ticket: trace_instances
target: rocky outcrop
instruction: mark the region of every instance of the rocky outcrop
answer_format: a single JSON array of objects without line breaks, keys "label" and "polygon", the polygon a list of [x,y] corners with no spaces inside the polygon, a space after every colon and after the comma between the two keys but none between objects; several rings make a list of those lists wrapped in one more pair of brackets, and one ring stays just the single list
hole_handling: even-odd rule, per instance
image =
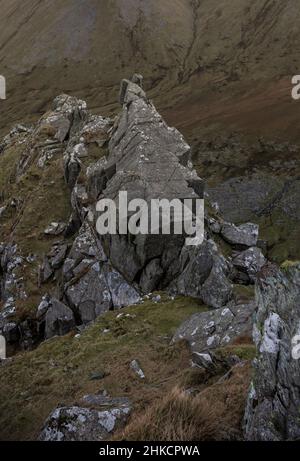
[{"label": "rocky outcrop", "polygon": [[84,400],[86,404],[92,403],[93,408],[73,406],[69,407],[61,407],[54,410],[45,423],[45,425],[39,437],[39,441],[57,442],[68,441],[102,441],[109,440],[115,431],[123,426],[130,415],[131,409],[130,403],[124,399],[113,399],[100,396],[86,396]]},{"label": "rocky outcrop", "polygon": [[254,362],[255,373],[249,394],[245,417],[245,436],[247,440],[260,441],[271,441],[300,440],[300,421],[299,417],[300,399],[300,356],[299,351],[300,317],[299,305],[300,289],[300,265],[298,264],[281,271],[274,266],[266,266],[260,275],[257,287],[257,298],[258,308],[255,321],[253,334],[257,349],[257,356]]},{"label": "rocky outcrop", "polygon": [[86,324],[94,320],[99,316],[112,309],[118,309],[125,306],[139,302],[140,296],[137,290],[128,284],[121,274],[114,269],[109,262],[106,256],[96,233],[88,222],[85,222],[80,231],[64,264],[63,273],[64,292],[66,300],[76,313],[82,323]]},{"label": "rocky outcrop", "polygon": [[253,325],[253,316],[256,306],[254,302],[246,304],[234,305],[208,312],[200,313],[195,314],[180,326],[173,338],[173,343],[185,339],[189,344],[196,364],[205,353],[218,348],[223,347],[228,345],[241,336],[251,336]]},{"label": "rocky outcrop", "polygon": [[[150,232],[146,235],[125,233],[117,226],[116,233],[109,235],[99,235],[97,231],[97,203],[99,199],[113,199],[119,217],[125,204],[119,203],[119,192],[127,192],[127,203],[133,199],[144,199],[148,206],[155,199],[195,200],[204,198],[204,182],[198,177],[191,163],[191,149],[177,129],[168,127],[142,88],[142,76],[134,75],[132,79],[122,81],[120,93],[121,113],[114,121],[90,113],[84,101],[65,95],[57,96],[51,109],[32,129],[16,129],[4,142],[5,149],[17,142],[23,147],[16,168],[16,181],[21,181],[34,165],[37,170],[46,172],[56,158],[61,160],[71,214],[63,220],[51,221],[43,227],[41,239],[49,241],[49,251],[42,255],[18,255],[17,245],[3,243],[1,247],[1,299],[4,303],[0,316],[0,327],[11,343],[22,337],[27,344],[31,329],[37,337],[34,343],[88,324],[107,312],[140,302],[142,295],[158,290],[166,290],[174,296],[181,295],[197,298],[209,307],[216,309],[228,307],[233,297],[233,283],[254,284],[256,274],[266,262],[258,247],[258,226],[250,223],[236,226],[226,221],[217,213],[206,212],[207,229],[193,247],[187,245],[184,233],[178,234],[173,230],[176,214],[170,214],[170,235],[163,233],[159,223],[156,235]],[[30,271],[31,282],[40,292],[40,303],[35,300],[37,308],[35,317],[29,316],[24,323],[14,318],[16,304],[31,296],[25,292],[23,273],[32,263],[35,269]],[[220,241],[231,246],[233,256],[222,254]],[[15,213],[23,213],[23,201],[14,200]]]},{"label": "rocky outcrop", "polygon": [[[103,198],[110,198],[116,201],[117,209],[119,204],[116,198],[119,191],[127,191],[129,201],[136,198],[142,198],[149,204],[152,199],[195,199],[203,196],[203,189],[202,182],[188,165],[190,153],[190,147],[177,130],[167,126],[151,102],[147,100],[145,92],[139,87],[134,77],[134,81],[123,81],[121,89],[121,100],[123,104],[123,109],[113,130],[109,145],[109,155],[106,163],[102,162],[89,171],[91,188],[93,195]],[[137,282],[144,291],[167,287],[164,278],[168,279],[168,269],[170,265],[177,256],[183,244],[183,239],[176,235],[143,235],[133,236],[130,240],[121,234],[104,238],[104,245],[108,257],[116,269],[130,282]],[[160,276],[153,277],[153,260]],[[120,256],[125,253],[129,256],[126,260]]]},{"label": "rocky outcrop", "polygon": [[206,240],[199,247],[191,248],[184,247],[179,258],[179,271],[180,275],[171,284],[171,291],[187,296],[195,297],[202,300],[204,304],[214,308],[218,308],[227,304],[230,300],[232,296],[232,285],[228,277],[230,273],[231,267],[230,262],[225,259],[219,251],[214,241],[210,240]]},{"label": "rocky outcrop", "polygon": [[252,247],[244,251],[233,256],[232,262],[235,269],[237,269],[238,273],[236,276],[237,279],[247,281],[248,278],[249,283],[255,282],[256,276],[260,271],[266,263],[267,261],[262,252],[258,247]]}]

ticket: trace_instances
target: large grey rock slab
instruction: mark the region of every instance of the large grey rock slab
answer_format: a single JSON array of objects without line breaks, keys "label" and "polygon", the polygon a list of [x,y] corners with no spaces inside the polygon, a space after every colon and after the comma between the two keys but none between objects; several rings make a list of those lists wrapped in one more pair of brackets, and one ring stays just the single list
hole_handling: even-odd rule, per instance
[{"label": "large grey rock slab", "polygon": [[300,318],[299,300],[300,296],[300,265],[298,264],[283,272],[271,265],[264,268],[257,285],[257,300],[258,308],[254,325],[253,334],[257,349],[257,356],[254,362],[254,376],[248,398],[248,402],[245,415],[245,436],[247,440],[260,441],[271,441],[300,440],[300,420],[299,416],[300,400],[300,356],[299,352]]},{"label": "large grey rock slab", "polygon": [[[191,199],[202,198],[204,189],[203,183],[189,164],[190,152],[190,147],[185,141],[183,137],[176,129],[168,127],[153,105],[147,98],[145,92],[138,84],[141,80],[140,76],[134,77],[133,81],[123,81],[121,87],[121,95],[122,111],[114,126],[109,144],[109,155],[107,160],[102,160],[88,170],[90,197],[107,198],[114,200],[119,214],[121,206],[119,202],[119,191],[127,192],[128,201],[139,198],[145,200],[149,206],[152,199]],[[178,239],[177,235],[164,235],[161,232],[157,235],[129,236],[116,235],[103,237],[103,246],[112,264],[130,283],[137,282],[143,290],[156,289],[162,280],[169,277],[166,263],[160,262],[159,275],[155,276],[152,269],[149,265],[154,259],[171,261],[172,257],[170,253],[177,256],[184,242],[184,238]]]},{"label": "large grey rock slab", "polygon": [[222,237],[231,245],[251,247],[256,246],[258,240],[259,232],[259,226],[255,224],[251,223],[241,224],[239,227],[231,223],[224,223],[222,226],[221,233]]},{"label": "large grey rock slab", "polygon": [[51,441],[55,442],[70,441],[96,441],[96,442],[108,440],[113,434],[115,430],[122,427],[125,423],[129,415],[131,410],[129,405],[121,405],[109,409],[107,408],[96,410],[78,406],[57,408],[49,417],[46,422],[44,427],[39,436],[39,441]]},{"label": "large grey rock slab", "polygon": [[196,360],[198,355],[227,345],[231,343],[240,336],[251,336],[253,325],[253,316],[256,306],[254,301],[247,304],[235,305],[230,305],[224,308],[206,312],[197,313],[192,316],[179,327],[173,338],[173,343],[183,339],[187,341]]}]

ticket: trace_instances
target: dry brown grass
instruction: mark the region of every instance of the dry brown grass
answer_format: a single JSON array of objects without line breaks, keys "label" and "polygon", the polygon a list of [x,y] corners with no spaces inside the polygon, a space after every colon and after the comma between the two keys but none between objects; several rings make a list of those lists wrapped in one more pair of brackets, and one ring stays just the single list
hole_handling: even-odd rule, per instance
[{"label": "dry brown grass", "polygon": [[148,441],[152,440],[159,441],[182,441],[211,440],[215,439],[216,435],[214,422],[216,417],[213,409],[209,407],[208,402],[202,402],[190,396],[187,392],[182,389],[176,387],[161,401],[157,401],[144,415],[133,421],[124,431],[123,438],[127,440],[137,440]]},{"label": "dry brown grass", "polygon": [[[156,401],[145,413],[133,419],[125,429],[121,436],[122,440],[154,441],[203,441],[226,440],[236,440],[241,439],[242,435],[241,429],[247,393],[250,381],[251,367],[248,363],[241,366],[234,367],[226,376],[194,396],[183,389],[176,387],[160,401]],[[121,438],[118,434],[114,439]]]}]

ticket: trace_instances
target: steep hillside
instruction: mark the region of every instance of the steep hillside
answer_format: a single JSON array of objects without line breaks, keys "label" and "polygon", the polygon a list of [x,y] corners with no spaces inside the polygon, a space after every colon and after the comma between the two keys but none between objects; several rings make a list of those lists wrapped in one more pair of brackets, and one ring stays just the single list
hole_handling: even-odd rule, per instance
[{"label": "steep hillside", "polygon": [[[290,367],[291,345],[299,323],[300,197],[300,103],[291,99],[291,76],[300,73],[298,35],[300,16],[298,0],[62,0],[0,0],[0,71],[7,79],[7,100],[0,100],[0,334],[6,338],[8,359],[0,360],[0,440],[121,440],[272,440],[299,439],[299,360]],[[118,192],[125,190],[131,198],[144,197],[148,204],[152,198],[205,198],[205,230],[203,243],[187,247],[184,235],[97,235],[97,202],[101,198],[117,199]],[[255,354],[256,359],[255,379],[246,402]],[[275,419],[263,420],[272,413],[276,404]],[[252,342],[253,327],[257,350]]]},{"label": "steep hillside", "polygon": [[[192,132],[197,136],[203,125],[247,131],[258,131],[272,135],[272,131],[283,136],[297,136],[296,123],[299,107],[290,101],[290,77],[298,72],[299,45],[297,38],[300,20],[298,1],[258,0],[162,0],[158,2],[154,0],[86,0],[47,1],[29,0],[0,0],[0,72],[8,78],[8,99],[0,105],[1,114],[0,129],[18,120],[42,113],[54,96],[64,91],[86,99],[90,106],[107,113],[114,111],[116,88],[121,78],[138,70],[145,75],[147,89],[167,118],[190,136]],[[279,125],[284,113],[285,123]]]}]

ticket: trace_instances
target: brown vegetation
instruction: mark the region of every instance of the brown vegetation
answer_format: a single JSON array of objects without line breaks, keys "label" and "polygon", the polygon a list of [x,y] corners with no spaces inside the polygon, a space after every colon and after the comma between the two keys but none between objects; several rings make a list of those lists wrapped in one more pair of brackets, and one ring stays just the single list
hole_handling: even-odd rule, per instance
[{"label": "brown vegetation", "polygon": [[250,381],[251,367],[248,363],[235,367],[222,378],[196,395],[184,389],[176,387],[161,400],[157,400],[146,412],[138,417],[134,417],[131,422],[126,428],[122,435],[122,440],[157,441],[201,441],[224,440],[239,440],[242,435],[242,421],[244,413],[246,397]]}]

